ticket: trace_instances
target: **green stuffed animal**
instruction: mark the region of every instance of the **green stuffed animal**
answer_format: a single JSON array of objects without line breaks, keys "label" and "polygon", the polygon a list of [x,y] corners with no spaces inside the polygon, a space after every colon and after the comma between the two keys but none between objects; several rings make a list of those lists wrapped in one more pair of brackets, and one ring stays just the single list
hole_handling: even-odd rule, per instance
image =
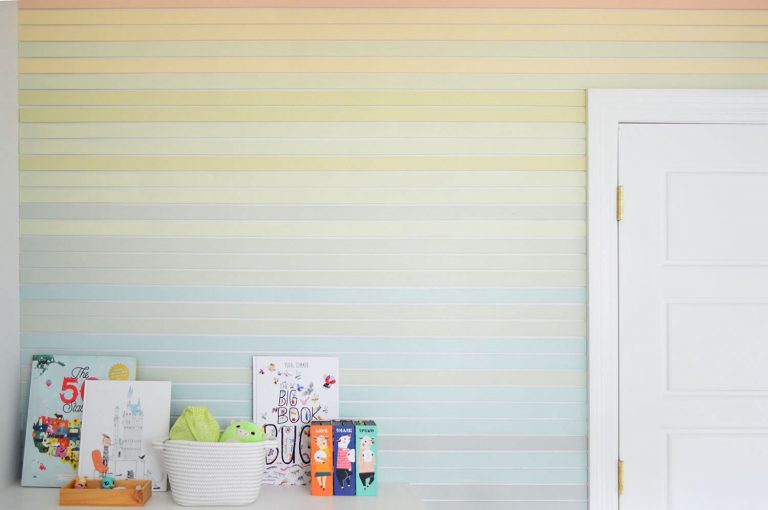
[{"label": "green stuffed animal", "polygon": [[243,442],[245,443],[260,442],[264,440],[264,433],[262,429],[252,422],[242,420],[240,421],[232,421],[228,427],[223,431],[219,439],[219,442]]}]

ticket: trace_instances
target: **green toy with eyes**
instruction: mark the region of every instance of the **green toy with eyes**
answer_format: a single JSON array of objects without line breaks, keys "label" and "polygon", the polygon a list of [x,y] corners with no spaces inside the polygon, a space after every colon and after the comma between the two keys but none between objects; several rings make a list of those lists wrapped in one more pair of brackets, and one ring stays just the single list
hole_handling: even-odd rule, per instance
[{"label": "green toy with eyes", "polygon": [[219,439],[219,442],[240,442],[245,443],[260,442],[264,440],[264,433],[261,427],[249,421],[242,420],[240,421],[232,421],[228,427],[223,431]]}]

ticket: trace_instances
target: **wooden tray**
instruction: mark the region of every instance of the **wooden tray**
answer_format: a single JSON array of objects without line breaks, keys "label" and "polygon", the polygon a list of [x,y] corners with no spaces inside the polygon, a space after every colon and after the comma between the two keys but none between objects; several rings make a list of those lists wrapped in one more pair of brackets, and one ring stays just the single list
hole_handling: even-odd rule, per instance
[{"label": "wooden tray", "polygon": [[[126,489],[101,489],[100,480],[87,480],[85,489],[73,489],[75,480],[73,480],[60,489],[59,506],[143,506],[152,496],[151,480],[116,480],[116,487],[126,487]],[[136,490],[137,486],[141,489]]]}]

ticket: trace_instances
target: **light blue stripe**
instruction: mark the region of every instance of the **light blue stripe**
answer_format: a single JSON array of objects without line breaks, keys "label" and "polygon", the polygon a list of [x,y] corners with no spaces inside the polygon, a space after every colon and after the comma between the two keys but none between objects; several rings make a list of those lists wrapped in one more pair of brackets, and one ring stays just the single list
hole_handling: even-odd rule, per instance
[{"label": "light blue stripe", "polygon": [[496,484],[585,484],[587,480],[587,469],[530,469],[511,469],[507,470],[490,468],[486,469],[416,469],[388,468],[382,454],[380,474],[380,480],[385,483],[471,484],[475,483]]},{"label": "light blue stripe", "polygon": [[252,287],[188,287],[77,285],[22,285],[20,298],[34,300],[96,300],[129,301],[224,302],[347,303],[569,303],[586,303],[586,289],[581,288],[286,288]]},{"label": "light blue stripe", "polygon": [[[507,403],[418,403],[343,402],[340,409],[340,415],[348,417],[362,417],[374,419],[389,418],[424,418],[428,419],[472,417],[479,420],[486,419],[517,419],[548,420],[552,419],[581,421],[586,419],[586,410],[584,404],[529,404]],[[252,412],[252,404],[250,400],[236,401],[195,401],[173,401],[171,412],[175,415],[181,414],[184,408],[191,405],[203,405],[209,408],[214,416],[249,416]]]},{"label": "light blue stripe", "polygon": [[[563,402],[586,403],[586,388],[512,387],[486,387],[482,388],[455,386],[449,389],[442,387],[409,386],[397,387],[367,386],[353,386],[344,383],[340,388],[340,400],[345,401],[423,401],[446,402],[462,401],[523,402]],[[249,400],[252,396],[252,386],[243,384],[221,385],[187,384],[174,384],[172,398],[182,400]]]},{"label": "light blue stripe", "polygon": [[[351,369],[451,369],[540,370],[586,370],[586,355],[527,354],[523,355],[443,354],[438,352],[427,354],[400,354],[362,355],[338,354],[340,366]],[[136,357],[140,367],[201,367],[250,368],[252,364],[252,356],[258,351],[233,353],[212,351],[202,352],[187,352],[181,344],[178,351],[152,352],[137,352],[133,347],[121,349],[117,346],[96,351],[81,349],[77,350],[81,355],[130,356]],[[33,354],[37,353],[37,349],[24,350],[21,355],[26,359],[30,359]],[[71,347],[64,349],[49,349],[53,353],[70,353]]]},{"label": "light blue stripe", "polygon": [[550,453],[534,452],[464,452],[458,457],[454,452],[416,452],[382,451],[382,456],[386,457],[387,463],[392,466],[405,466],[429,468],[479,466],[493,466],[501,469],[530,467],[537,468],[587,468],[587,452]]},{"label": "light blue stripe", "polygon": [[40,352],[65,346],[71,349],[97,349],[115,345],[129,345],[136,350],[174,350],[181,346],[189,350],[205,350],[215,346],[220,350],[252,350],[261,354],[279,354],[316,352],[320,350],[328,352],[434,352],[438,350],[443,353],[458,352],[501,353],[586,353],[586,337],[553,337],[519,338],[497,337],[491,338],[475,337],[411,337],[407,338],[389,337],[338,337],[316,336],[311,337],[269,336],[231,336],[139,335],[40,333],[21,333],[21,344],[23,348]]}]

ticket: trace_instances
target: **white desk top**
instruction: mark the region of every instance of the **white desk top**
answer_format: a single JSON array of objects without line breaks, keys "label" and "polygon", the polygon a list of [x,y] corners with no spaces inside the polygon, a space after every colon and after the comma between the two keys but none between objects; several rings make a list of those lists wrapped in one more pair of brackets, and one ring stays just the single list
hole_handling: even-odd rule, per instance
[{"label": "white desk top", "polygon": [[[251,505],[230,508],[294,510],[424,510],[424,506],[414,490],[409,485],[389,484],[380,484],[379,495],[374,497],[311,497],[305,487],[287,487],[263,486],[258,500]],[[48,489],[11,487],[0,491],[0,508],[18,510],[46,510],[63,508],[82,509],[93,509],[98,507],[58,507],[58,489]],[[150,510],[165,510],[185,508],[175,505],[169,492],[155,492],[150,500],[143,508]],[[192,509],[206,510],[228,508],[226,507],[185,507]]]}]

